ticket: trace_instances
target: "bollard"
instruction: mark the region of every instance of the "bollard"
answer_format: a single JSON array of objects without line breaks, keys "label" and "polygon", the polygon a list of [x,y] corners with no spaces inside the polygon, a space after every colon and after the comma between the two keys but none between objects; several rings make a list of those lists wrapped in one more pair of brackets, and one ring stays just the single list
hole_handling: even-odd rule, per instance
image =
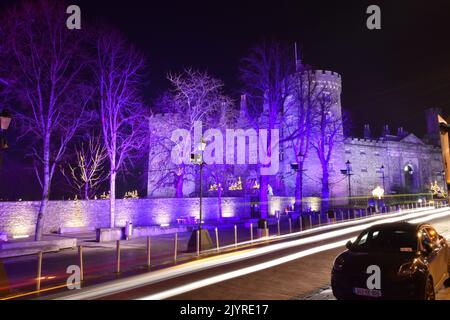
[{"label": "bollard", "polygon": [[267,221],[265,221],[264,224],[265,230],[264,228],[264,233],[266,233],[266,236],[269,237],[269,231]]},{"label": "bollard", "polygon": [[250,223],[250,239],[252,243],[253,241],[253,225],[254,224]]},{"label": "bollard", "polygon": [[280,236],[280,219],[278,219],[277,222],[277,235]]},{"label": "bollard", "polygon": [[196,233],[196,240],[197,240],[196,242],[197,256],[201,255],[200,254],[200,230],[197,230]]},{"label": "bollard", "polygon": [[343,214],[342,210],[339,210],[340,216],[340,221],[343,221]]},{"label": "bollard", "polygon": [[234,233],[235,243],[235,247],[237,247],[237,227],[238,226],[234,225]]},{"label": "bollard", "polygon": [[176,231],[175,235],[174,244],[174,262],[176,265],[177,261],[177,257],[178,241],[178,234]]},{"label": "bollard", "polygon": [[302,231],[303,228],[302,217],[300,214],[299,219],[299,231],[302,232],[303,230]]},{"label": "bollard", "polygon": [[313,225],[312,224],[312,217],[313,216],[309,215],[309,219],[310,227],[311,229]]},{"label": "bollard", "polygon": [[38,261],[37,274],[36,291],[40,291],[41,285],[42,266],[43,251],[39,251],[38,254]]},{"label": "bollard", "polygon": [[318,216],[318,225],[320,228],[321,224],[321,214],[319,211]]},{"label": "bollard", "polygon": [[147,266],[150,270],[151,264],[151,243],[150,236],[147,236]]},{"label": "bollard", "polygon": [[116,243],[116,273],[119,274],[120,272],[120,249],[121,251],[120,246],[120,240],[117,240]]},{"label": "bollard", "polygon": [[291,218],[289,218],[289,233],[292,233],[292,225]]},{"label": "bollard", "polygon": [[215,227],[215,231],[216,245],[216,249],[218,253],[219,251],[219,247],[220,249],[219,242],[218,233],[218,229],[219,228]]},{"label": "bollard", "polygon": [[78,250],[79,256],[80,272],[80,281],[83,281],[84,279],[84,275],[83,258],[83,249],[82,245],[79,245]]}]

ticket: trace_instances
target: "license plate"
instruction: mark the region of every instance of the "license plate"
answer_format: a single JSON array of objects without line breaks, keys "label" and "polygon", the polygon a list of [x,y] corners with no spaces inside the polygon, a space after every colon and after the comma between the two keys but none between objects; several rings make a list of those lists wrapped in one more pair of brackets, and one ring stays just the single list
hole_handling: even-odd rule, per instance
[{"label": "license plate", "polygon": [[378,298],[381,297],[381,290],[372,289],[360,288],[355,287],[354,289],[353,287],[353,292],[357,295],[363,296],[374,297]]}]

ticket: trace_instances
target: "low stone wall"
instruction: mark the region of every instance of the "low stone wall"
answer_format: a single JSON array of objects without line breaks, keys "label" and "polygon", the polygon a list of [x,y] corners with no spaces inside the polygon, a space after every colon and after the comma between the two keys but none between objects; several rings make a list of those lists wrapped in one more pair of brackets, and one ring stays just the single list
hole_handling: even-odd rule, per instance
[{"label": "low stone wall", "polygon": [[[118,199],[116,203],[116,226],[121,227],[125,226],[127,220],[132,222],[135,227],[146,226],[172,224],[176,223],[178,218],[190,216],[199,216],[199,198],[153,198],[149,199]],[[109,227],[109,200],[79,200],[75,201],[49,201],[48,210],[44,220],[44,233],[56,232],[61,228],[70,227],[84,227],[105,228]],[[40,205],[39,201],[24,201],[22,202],[0,202],[0,233],[7,233],[9,237],[13,235],[33,235],[34,231],[37,213]],[[242,197],[223,197],[222,202],[222,216],[226,218],[238,217],[243,218],[250,218],[250,203],[248,198]],[[218,198],[203,198],[203,221],[217,221],[219,217]],[[271,196],[269,200],[269,214],[273,216],[276,210],[282,212],[287,206],[294,204],[294,197],[281,197]]]},{"label": "low stone wall", "polygon": [[[189,216],[199,216],[199,198],[155,198],[153,199],[118,199],[116,203],[116,226],[125,226],[126,221],[132,222],[135,227],[176,223],[177,218]],[[44,233],[55,232],[64,227],[88,227],[102,228],[109,227],[109,200],[93,200],[87,201],[79,200],[77,201],[49,201],[48,210],[44,220]],[[40,201],[24,201],[22,202],[0,202],[0,233],[7,233],[9,237],[15,235],[33,234]],[[236,215],[244,217],[249,215],[249,207],[244,198],[236,198],[224,197],[222,201],[222,213],[224,217],[232,217]],[[217,198],[203,198],[203,221],[215,221],[219,218]]]}]

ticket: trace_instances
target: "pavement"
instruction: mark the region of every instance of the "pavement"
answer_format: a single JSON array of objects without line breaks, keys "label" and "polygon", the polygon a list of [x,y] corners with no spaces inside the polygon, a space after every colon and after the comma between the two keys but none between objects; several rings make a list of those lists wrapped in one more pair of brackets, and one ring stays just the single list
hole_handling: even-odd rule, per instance
[{"label": "pavement", "polygon": [[[354,237],[371,222],[365,221],[354,226],[353,221],[348,225],[335,230],[288,240],[256,248],[243,249],[239,251],[187,263],[172,268],[108,283],[69,294],[58,295],[49,298],[56,299],[146,299],[219,300],[262,299],[306,299],[318,296],[318,292],[326,291],[330,282],[330,270],[335,257],[344,249],[345,242]],[[432,218],[439,231],[450,238],[448,234],[450,222],[450,210],[446,208],[430,213],[409,213],[405,216],[390,216],[387,221],[417,218],[421,214],[421,219],[428,220]]]},{"label": "pavement", "polygon": [[[116,242],[95,242],[95,232],[86,232],[58,236],[62,238],[77,238],[78,244],[83,246],[84,273],[84,287],[129,276],[148,271],[147,264],[147,245],[145,237],[125,241],[121,241],[121,274],[116,274]],[[34,292],[36,288],[38,258],[36,254],[31,254],[18,257],[11,257],[0,259],[0,264],[2,273],[1,278],[6,278],[8,281],[0,280],[0,298],[16,296]],[[178,236],[177,261],[174,261],[175,239],[175,234],[163,234],[151,237],[151,270],[157,270],[175,265],[196,258],[196,253],[187,253],[187,245],[192,232],[179,232]],[[64,285],[69,275],[65,272],[70,265],[79,265],[79,256],[77,248],[43,253],[41,284],[41,290],[53,289],[57,292]],[[218,235],[220,246],[232,246],[235,241],[234,225],[220,226]],[[241,223],[237,225],[237,242],[250,241],[250,230]],[[282,219],[280,225],[280,233],[285,234],[289,233],[289,223],[287,219]],[[269,226],[270,234],[276,234],[278,230],[277,225]],[[214,229],[210,227],[210,234],[215,246],[215,236]],[[257,238],[256,225],[254,225],[254,238]]]}]

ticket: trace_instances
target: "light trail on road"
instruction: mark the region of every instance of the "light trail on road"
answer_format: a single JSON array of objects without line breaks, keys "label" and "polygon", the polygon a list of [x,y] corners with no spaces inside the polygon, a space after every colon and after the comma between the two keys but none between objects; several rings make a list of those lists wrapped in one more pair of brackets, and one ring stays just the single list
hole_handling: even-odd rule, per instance
[{"label": "light trail on road", "polygon": [[[316,247],[305,250],[279,258],[273,260],[230,272],[193,282],[188,284],[150,295],[139,298],[138,300],[160,300],[169,298],[175,296],[197,289],[227,280],[242,276],[273,267],[324,251],[344,246],[349,240],[354,241],[357,237],[353,237],[347,239]],[[441,213],[434,214],[416,219],[408,220],[406,221],[413,223],[420,223],[422,222],[450,216],[450,211],[448,210]],[[399,221],[398,218],[394,218],[392,222]],[[368,227],[367,225],[361,231]],[[377,223],[373,223],[375,226]]]},{"label": "light trail on road", "polygon": [[[57,299],[67,300],[82,299],[94,299],[134,289],[155,283],[211,268],[233,263],[259,256],[276,251],[302,245],[335,238],[348,234],[355,233],[375,224],[387,222],[393,222],[413,219],[427,216],[428,221],[433,214],[442,214],[438,217],[442,217],[450,215],[450,211],[447,207],[438,209],[424,210],[404,215],[386,218],[381,221],[370,222],[309,237],[271,245],[239,251],[190,262],[170,268],[132,277],[82,289],[81,292],[76,292],[54,298]],[[296,257],[293,255],[301,255],[294,259],[319,252],[314,250],[328,250],[328,246],[342,246],[348,239],[345,240],[301,251],[292,255],[276,259],[270,262],[272,266],[274,262],[282,263],[286,257]],[[195,287],[194,283],[199,287],[208,285],[208,281],[217,281],[223,277],[237,277],[241,275],[242,269],[238,271],[216,276],[220,278],[211,278],[202,280],[189,284],[189,291]],[[257,271],[257,265],[244,269],[249,272],[253,272]],[[169,290],[173,296],[173,293],[180,288],[174,288]],[[166,296],[172,296],[165,292],[160,292]],[[152,298],[152,295],[142,298],[147,299]],[[267,266],[265,263],[270,263],[265,261],[261,266]]]}]

